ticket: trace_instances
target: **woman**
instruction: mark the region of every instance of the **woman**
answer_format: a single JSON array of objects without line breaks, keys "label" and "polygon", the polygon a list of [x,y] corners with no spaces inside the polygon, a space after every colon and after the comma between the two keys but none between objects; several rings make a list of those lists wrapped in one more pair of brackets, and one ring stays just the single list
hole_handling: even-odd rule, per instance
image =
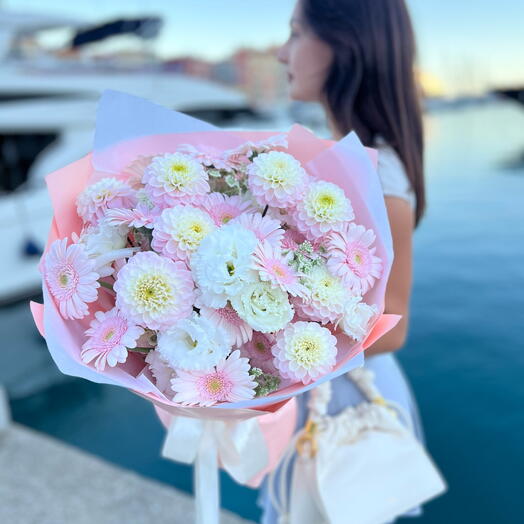
[{"label": "woman", "polygon": [[[405,0],[299,0],[293,12],[289,39],[279,51],[278,58],[287,68],[291,99],[320,102],[324,108],[334,138],[338,140],[354,129],[365,145],[377,148],[379,152],[378,170],[382,185],[392,232],[395,257],[386,293],[385,312],[403,315],[401,322],[366,351],[366,366],[375,373],[375,383],[385,398],[399,402],[411,416],[417,437],[422,440],[422,431],[414,400],[407,382],[393,353],[404,345],[407,333],[412,275],[412,233],[423,215],[425,204],[423,169],[423,136],[421,114],[413,71],[415,51],[414,36]],[[328,410],[332,415],[347,407],[364,401],[362,395],[345,375],[332,381],[333,396]],[[278,519],[264,488],[261,498],[264,524],[276,523]],[[300,397],[299,427],[303,426],[307,417],[307,394]],[[420,514],[420,509],[416,508],[408,513],[413,516]]]}]

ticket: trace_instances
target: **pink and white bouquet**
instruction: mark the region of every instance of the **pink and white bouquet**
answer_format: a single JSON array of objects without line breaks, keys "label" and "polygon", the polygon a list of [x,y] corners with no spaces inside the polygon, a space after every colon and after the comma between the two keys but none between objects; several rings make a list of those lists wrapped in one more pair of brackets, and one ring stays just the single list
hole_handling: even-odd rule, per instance
[{"label": "pink and white bouquet", "polygon": [[[265,132],[227,132],[127,95],[107,91],[100,104],[94,153],[47,178],[56,215],[41,266],[44,285],[44,307],[33,303],[33,312],[55,360],[64,372],[93,380],[124,386],[152,401],[164,418],[167,413],[207,419],[243,419],[283,409],[289,399],[324,380],[328,380],[362,363],[362,351],[398,322],[398,317],[383,314],[385,288],[392,260],[391,239],[380,185],[373,164],[373,153],[364,149],[354,134],[337,143],[319,139],[299,125],[284,134]],[[288,437],[293,428],[292,420],[288,424]]]}]

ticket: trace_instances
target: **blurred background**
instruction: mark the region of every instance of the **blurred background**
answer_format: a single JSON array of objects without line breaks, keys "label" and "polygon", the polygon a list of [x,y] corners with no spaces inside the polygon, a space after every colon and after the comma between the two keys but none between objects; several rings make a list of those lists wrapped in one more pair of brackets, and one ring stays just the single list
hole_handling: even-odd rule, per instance
[{"label": "blurred background", "polygon": [[[39,298],[40,277],[36,266],[47,235],[51,211],[43,181],[44,175],[86,154],[91,148],[97,99],[105,88],[124,90],[225,127],[285,130],[296,120],[327,137],[328,132],[319,107],[287,100],[285,71],[275,58],[276,48],[286,40],[293,0],[246,2],[242,0],[171,0],[127,1],[0,0],[0,228],[4,245],[0,259],[0,338],[2,345],[0,384],[5,388],[13,420],[133,471],[185,491],[191,491],[191,469],[160,459],[163,431],[150,405],[126,391],[60,375],[32,323],[27,298]],[[427,505],[420,523],[521,523],[524,506],[522,495],[524,412],[523,370],[524,272],[524,5],[521,0],[408,0],[418,38],[419,54],[417,74],[424,93],[428,211],[415,236],[415,281],[409,342],[399,354],[419,402],[429,450],[449,483],[449,493]],[[247,519],[257,520],[256,492],[239,486],[223,475],[222,505]]]}]

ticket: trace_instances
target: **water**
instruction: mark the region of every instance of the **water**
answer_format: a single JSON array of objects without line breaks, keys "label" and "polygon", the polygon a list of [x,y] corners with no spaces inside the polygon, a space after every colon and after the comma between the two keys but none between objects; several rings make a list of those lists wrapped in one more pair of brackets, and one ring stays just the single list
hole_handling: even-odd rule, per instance
[{"label": "water", "polygon": [[[413,384],[424,422],[429,449],[451,487],[446,495],[428,504],[420,524],[465,523],[519,523],[524,510],[521,485],[524,462],[522,439],[524,424],[522,373],[524,368],[524,346],[521,333],[524,317],[524,205],[524,166],[517,163],[524,149],[524,112],[518,105],[499,103],[430,115],[427,120],[428,131],[427,174],[429,202],[427,215],[415,235],[415,277],[409,342],[399,355]],[[62,376],[54,368],[41,341],[36,337],[25,303],[2,309],[0,325],[6,359],[0,378],[9,388],[14,419],[122,465],[185,490],[191,490],[191,468],[178,465],[158,458],[164,432],[147,402],[123,390]],[[222,505],[248,518],[257,519],[256,492],[239,486],[222,475]]]}]

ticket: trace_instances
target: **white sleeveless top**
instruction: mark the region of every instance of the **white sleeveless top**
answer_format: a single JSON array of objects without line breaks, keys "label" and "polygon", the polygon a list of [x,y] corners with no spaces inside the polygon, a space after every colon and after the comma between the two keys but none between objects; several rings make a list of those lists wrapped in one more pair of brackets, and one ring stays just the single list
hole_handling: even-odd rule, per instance
[{"label": "white sleeveless top", "polygon": [[387,196],[393,196],[401,198],[409,202],[413,210],[416,205],[416,197],[410,183],[403,165],[395,150],[387,144],[380,136],[376,141],[376,147],[378,151],[378,172],[384,195]]}]

